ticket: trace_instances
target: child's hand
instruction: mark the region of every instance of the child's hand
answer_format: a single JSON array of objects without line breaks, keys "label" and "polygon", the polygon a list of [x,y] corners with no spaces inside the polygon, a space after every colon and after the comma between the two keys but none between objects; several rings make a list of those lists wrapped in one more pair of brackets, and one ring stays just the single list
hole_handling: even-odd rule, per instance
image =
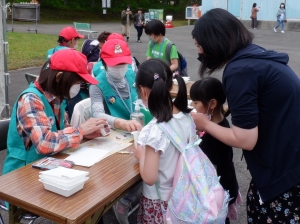
[{"label": "child's hand", "polygon": [[140,161],[145,155],[145,151],[144,147],[140,146],[142,145],[137,145],[137,147],[135,147],[133,152],[136,159]]},{"label": "child's hand", "polygon": [[210,122],[208,118],[202,113],[198,113],[192,112],[190,113],[195,123],[196,127],[197,130],[200,131],[205,131],[205,126]]}]

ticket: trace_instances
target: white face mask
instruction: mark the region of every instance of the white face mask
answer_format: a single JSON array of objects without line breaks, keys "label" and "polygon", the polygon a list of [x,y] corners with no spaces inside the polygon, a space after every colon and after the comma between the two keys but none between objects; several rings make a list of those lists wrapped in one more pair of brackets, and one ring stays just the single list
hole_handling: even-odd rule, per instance
[{"label": "white face mask", "polygon": [[109,74],[109,75],[113,77],[113,78],[120,79],[124,78],[125,74],[126,73],[128,69],[128,65],[126,64],[120,64],[122,65],[111,66],[107,66],[107,71]]},{"label": "white face mask", "polygon": [[70,98],[73,98],[79,93],[80,89],[80,84],[74,84],[70,89],[69,94]]}]

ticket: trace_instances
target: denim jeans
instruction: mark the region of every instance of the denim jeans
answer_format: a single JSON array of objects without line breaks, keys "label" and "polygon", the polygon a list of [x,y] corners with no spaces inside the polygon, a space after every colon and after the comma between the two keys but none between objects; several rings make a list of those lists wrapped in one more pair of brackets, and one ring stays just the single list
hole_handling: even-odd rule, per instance
[{"label": "denim jeans", "polygon": [[284,31],[284,20],[280,21],[281,20],[277,20],[277,25],[275,27],[276,30],[280,25],[281,23],[281,30]]},{"label": "denim jeans", "polygon": [[137,193],[142,186],[143,181],[141,181],[136,184],[132,186],[128,193],[122,198],[121,199],[121,200],[123,203],[132,205],[133,201],[134,203],[138,195],[137,194]]},{"label": "denim jeans", "polygon": [[141,35],[142,37],[143,30],[143,26],[136,26],[137,34],[137,39],[140,40]]}]

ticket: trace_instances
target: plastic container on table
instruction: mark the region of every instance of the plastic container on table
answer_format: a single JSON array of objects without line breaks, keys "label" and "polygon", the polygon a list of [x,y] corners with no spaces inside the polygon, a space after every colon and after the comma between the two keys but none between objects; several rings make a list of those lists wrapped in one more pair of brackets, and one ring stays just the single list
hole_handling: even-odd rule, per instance
[{"label": "plastic container on table", "polygon": [[63,196],[68,197],[74,194],[80,190],[84,187],[84,183],[86,182],[83,182],[79,184],[71,189],[63,189],[53,185],[46,183],[45,183],[40,180],[44,185],[44,187],[45,189],[55,193],[59,194]]},{"label": "plastic container on table", "polygon": [[48,179],[46,179],[40,178],[39,181],[44,183],[52,185],[62,189],[68,189],[70,190],[79,184],[88,180],[89,178],[90,177],[85,177],[83,178],[82,178],[78,180],[74,181],[70,183],[64,183],[56,181],[52,181]]},{"label": "plastic container on table", "polygon": [[70,184],[75,181],[78,180],[82,179],[88,175],[89,173],[89,172],[71,169],[62,167],[59,167],[57,168],[45,171],[40,172],[39,178],[44,179],[50,180],[54,182],[58,182],[66,184]]}]

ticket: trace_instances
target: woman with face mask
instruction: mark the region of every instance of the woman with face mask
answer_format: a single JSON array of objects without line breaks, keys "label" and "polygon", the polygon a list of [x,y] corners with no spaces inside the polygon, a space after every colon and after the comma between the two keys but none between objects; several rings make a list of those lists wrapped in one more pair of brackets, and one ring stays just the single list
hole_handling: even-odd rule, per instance
[{"label": "woman with face mask", "polygon": [[133,131],[141,129],[141,125],[137,122],[130,119],[130,115],[134,109],[134,103],[137,99],[137,95],[134,83],[135,83],[135,74],[132,69],[128,69],[128,65],[132,63],[132,58],[130,50],[127,43],[125,41],[117,39],[110,39],[103,44],[100,56],[104,68],[96,77],[100,84],[90,86],[90,93],[92,112],[92,116],[94,117],[107,119],[109,125],[112,127],[128,131]]},{"label": "woman with face mask", "polygon": [[130,32],[130,28],[131,24],[133,21],[133,15],[131,9],[129,5],[127,5],[125,9],[121,12],[121,34],[122,32],[123,36],[127,36],[126,37],[127,42],[129,42]]},{"label": "woman with face mask", "polygon": [[274,32],[277,32],[277,28],[281,25],[281,33],[285,33],[284,30],[284,24],[286,21],[286,15],[285,4],[283,3],[281,3],[276,15],[277,19],[277,24],[274,28]]},{"label": "woman with face mask", "polygon": [[278,53],[274,51],[265,49],[253,43],[253,35],[237,18],[227,11],[222,9],[212,9],[207,12],[196,21],[192,34],[194,41],[202,60],[199,70],[200,77],[224,68],[222,76],[222,84],[231,114],[232,127],[223,127],[211,121],[202,113],[192,113],[197,130],[207,133],[226,145],[242,150],[252,178],[247,195],[247,220],[249,224],[266,223],[299,223],[300,191],[300,121],[299,117],[300,105],[300,79],[288,65],[289,57],[286,53]]},{"label": "woman with face mask", "polygon": [[80,38],[84,38],[84,36],[80,34],[72,27],[66,27],[62,29],[59,35],[57,42],[58,42],[58,46],[55,47],[48,50],[46,56],[46,60],[49,60],[52,55],[58,50],[70,48],[77,49],[78,45],[78,41]]},{"label": "woman with face mask", "polygon": [[[142,129],[142,125],[135,120],[130,120],[130,115],[134,110],[135,105],[133,104],[137,99],[137,94],[135,84],[135,74],[132,69],[128,69],[128,65],[132,63],[132,58],[130,50],[127,43],[125,41],[118,39],[108,39],[103,45],[100,55],[104,69],[96,77],[100,84],[90,86],[90,92],[92,116],[96,118],[102,118],[107,119],[108,123],[111,127],[123,130],[130,132]],[[128,219],[128,213],[132,203],[136,200],[137,194],[141,186],[141,182],[135,185],[129,192],[114,205],[114,210],[116,217],[120,224],[129,224]]]},{"label": "woman with face mask", "polygon": [[57,51],[43,67],[38,79],[27,88],[18,98],[14,106],[9,129],[7,145],[7,155],[4,163],[3,174],[7,173],[46,156],[54,154],[70,147],[77,148],[83,138],[89,139],[101,136],[100,128],[108,123],[105,119],[91,118],[77,127],[72,127],[68,124],[66,112],[61,102],[65,99],[70,99],[78,94],[81,82],[85,82],[96,85],[98,81],[88,74],[86,58],[83,54],[71,49]]},{"label": "woman with face mask", "polygon": [[[115,39],[122,40],[123,42],[124,38],[121,34],[117,33],[114,33],[104,32],[100,34],[98,38],[100,51],[101,52],[102,47],[104,43],[108,40]],[[97,61],[99,62],[93,64],[92,73],[94,77],[96,77],[104,71],[105,69],[103,65],[102,60]],[[132,64],[128,64],[128,68],[129,70],[133,70],[135,74],[136,74],[138,70],[138,66],[133,56],[132,59]],[[100,55],[99,56],[100,58]]]},{"label": "woman with face mask", "polygon": [[[84,36],[80,34],[72,27],[66,27],[61,30],[57,41],[59,45],[47,51],[46,58],[46,60],[49,60],[54,53],[60,50],[72,48],[70,49],[77,49],[78,45],[78,41],[80,38],[84,38]],[[67,110],[69,118],[70,119],[71,119],[73,112],[74,106],[83,99],[87,98],[88,96],[88,91],[87,86],[83,85],[81,85],[80,92],[74,97],[72,99],[67,101]]]}]

